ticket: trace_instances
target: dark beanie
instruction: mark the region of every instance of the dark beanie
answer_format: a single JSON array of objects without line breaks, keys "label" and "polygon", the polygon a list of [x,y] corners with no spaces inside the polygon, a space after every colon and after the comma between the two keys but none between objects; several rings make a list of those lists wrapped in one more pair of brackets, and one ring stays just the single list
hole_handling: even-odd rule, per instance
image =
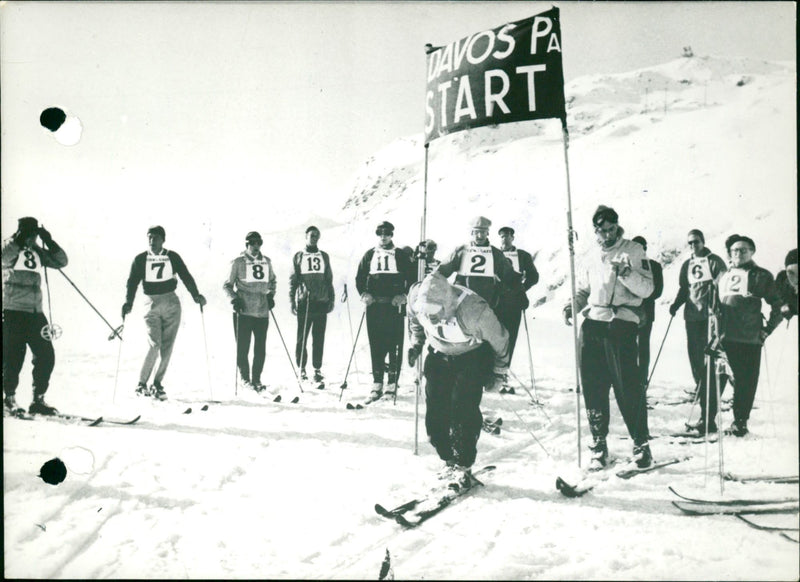
[{"label": "dark beanie", "polygon": [[798,249],[796,248],[789,251],[785,258],[784,265],[787,266],[794,264],[798,264]]},{"label": "dark beanie", "polygon": [[388,231],[389,234],[393,234],[394,230],[394,225],[388,221],[384,221],[378,225],[375,231],[377,235],[380,235],[382,231]]},{"label": "dark beanie", "polygon": [[647,243],[645,238],[641,236],[637,236],[632,239],[633,242],[637,242],[638,243],[646,250],[647,246]]},{"label": "dark beanie", "polygon": [[738,242],[745,242],[752,250],[754,253],[756,250],[756,246],[753,240],[749,237],[737,234],[733,234],[726,239],[725,244],[727,252],[730,254],[731,247]]},{"label": "dark beanie", "polygon": [[618,220],[618,215],[616,211],[612,208],[603,205],[599,205],[592,218],[592,221],[595,226],[599,226],[605,221],[617,224]]},{"label": "dark beanie", "polygon": [[36,218],[32,217],[23,217],[18,219],[18,230],[21,232],[30,232],[34,231],[38,229],[38,222]]},{"label": "dark beanie", "polygon": [[704,234],[698,229],[693,229],[688,232],[688,236],[692,236],[693,235],[699,237],[702,242],[705,243],[705,241]]},{"label": "dark beanie", "polygon": [[312,225],[306,228],[305,232],[307,234],[313,230],[319,233],[321,231],[315,226]]},{"label": "dark beanie", "polygon": [[500,228],[498,232],[499,235],[502,235],[507,232],[509,234],[513,236],[514,236],[515,232],[514,228],[507,226],[503,226],[505,227]]},{"label": "dark beanie", "polygon": [[154,226],[152,226],[148,229],[147,234],[156,234],[160,235],[162,239],[165,239],[165,231],[163,227],[158,225]]}]

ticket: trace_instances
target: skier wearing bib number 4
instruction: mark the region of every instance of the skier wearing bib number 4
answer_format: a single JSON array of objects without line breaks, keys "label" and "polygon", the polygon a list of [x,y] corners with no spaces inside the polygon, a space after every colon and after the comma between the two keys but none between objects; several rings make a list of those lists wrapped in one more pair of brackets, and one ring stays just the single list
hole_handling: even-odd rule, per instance
[{"label": "skier wearing bib number 4", "polygon": [[314,369],[313,381],[319,389],[324,388],[324,377],[321,371],[327,322],[327,314],[333,310],[335,299],[329,255],[317,247],[321,231],[315,226],[309,226],[306,230],[306,244],[305,249],[296,253],[293,258],[289,292],[292,312],[297,316],[297,333],[295,359],[303,380],[307,379],[306,367],[308,358],[307,346],[309,333],[312,339],[312,365]]},{"label": "skier wearing bib number 4", "polygon": [[[706,392],[716,395],[716,383],[715,374],[711,374],[710,386],[706,387],[705,349],[709,342],[709,312],[714,295],[715,282],[727,268],[724,260],[705,247],[704,233],[697,229],[693,229],[688,232],[687,239],[692,255],[682,264],[679,275],[679,290],[669,310],[671,316],[675,316],[679,308],[685,304],[684,315],[688,355],[695,389],[700,391],[699,395],[702,411],[706,406]],[[707,429],[705,425],[705,414],[693,428],[700,436],[718,431],[713,415]]]},{"label": "skier wearing bib number 4", "polygon": [[[206,299],[199,292],[193,278],[179,254],[162,246],[165,240],[165,229],[160,226],[153,226],[147,230],[148,250],[137,255],[133,260],[126,286],[126,300],[121,309],[123,320],[131,311],[139,283],[141,282],[147,310],[144,316],[147,331],[149,348],[140,372],[137,394],[163,400],[167,398],[162,382],[168,366],[179,327],[181,315],[181,303],[175,291],[177,287],[177,278],[180,277],[195,302],[202,307],[206,304]],[[160,362],[154,376],[152,387],[147,386],[159,355]]]},{"label": "skier wearing bib number 4", "polygon": [[[372,364],[373,386],[367,403],[379,399],[383,394],[395,396],[402,360],[406,295],[410,286],[417,278],[416,267],[411,255],[393,245],[394,225],[385,221],[376,228],[376,234],[379,238],[379,244],[365,253],[358,266],[356,277],[356,288],[366,308],[366,320]],[[387,353],[388,357],[388,383],[385,393],[383,388]]]},{"label": "skier wearing bib number 4", "polygon": [[[31,414],[55,415],[58,411],[45,403],[44,398],[55,363],[55,356],[52,344],[42,332],[49,323],[42,310],[42,294],[41,285],[43,269],[47,267],[60,269],[68,264],[67,254],[52,238],[49,232],[32,217],[19,218],[17,231],[2,244],[3,303],[3,376],[4,410],[16,414],[24,412],[16,403],[15,395],[19,382],[19,377],[28,345],[32,353],[33,401],[29,408]],[[37,236],[41,240],[43,247],[36,244]]]},{"label": "skier wearing bib number 4", "polygon": [[[233,322],[237,353],[237,366],[242,383],[258,392],[263,391],[265,387],[261,380],[266,354],[266,341],[270,311],[274,306],[274,296],[276,288],[276,279],[270,259],[261,253],[263,239],[257,231],[251,231],[245,237],[246,249],[232,263],[229,277],[223,285],[223,289],[230,299],[234,311]],[[253,342],[252,369],[249,363],[249,357],[251,338]]]}]

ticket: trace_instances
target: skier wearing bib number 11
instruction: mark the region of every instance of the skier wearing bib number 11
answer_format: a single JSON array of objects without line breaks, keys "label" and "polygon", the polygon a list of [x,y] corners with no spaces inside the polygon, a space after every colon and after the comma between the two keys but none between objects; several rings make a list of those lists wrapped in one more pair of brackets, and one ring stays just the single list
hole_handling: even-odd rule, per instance
[{"label": "skier wearing bib number 11", "polygon": [[[715,282],[727,268],[722,258],[712,252],[706,247],[703,233],[697,229],[691,229],[687,235],[687,243],[691,251],[691,256],[682,264],[679,275],[679,289],[669,311],[673,318],[681,306],[685,304],[684,313],[688,357],[694,382],[694,390],[699,390],[701,409],[705,410],[706,392],[716,395],[716,379],[712,371],[710,385],[706,388],[705,349],[709,342],[709,312],[714,294]],[[700,422],[691,428],[700,436],[718,431],[712,415],[707,431],[705,424],[705,414],[701,414]]]},{"label": "skier wearing bib number 11", "polygon": [[[356,276],[356,288],[366,308],[365,315],[372,363],[373,385],[367,402],[378,400],[382,395],[395,396],[402,360],[406,295],[410,286],[417,280],[416,264],[412,262],[412,256],[393,245],[394,226],[385,220],[375,229],[380,243],[366,252],[359,263]],[[385,393],[383,388],[387,353],[388,357],[388,383]]]},{"label": "skier wearing bib number 11", "polygon": [[[15,395],[26,352],[26,346],[30,346],[32,354],[33,400],[28,411],[33,414],[53,415],[58,411],[44,402],[44,395],[48,388],[55,361],[53,345],[41,331],[49,324],[42,310],[42,296],[41,285],[43,269],[47,267],[60,269],[68,264],[67,254],[52,238],[49,232],[40,225],[35,217],[19,218],[17,232],[2,244],[3,306],[3,376],[4,410],[16,414],[24,412],[16,403]],[[43,247],[36,244],[37,237],[41,239]]]},{"label": "skier wearing bib number 11", "polygon": [[[137,255],[133,260],[127,282],[126,300],[121,309],[123,320],[131,311],[138,285],[142,283],[147,311],[144,316],[147,331],[149,348],[140,372],[139,382],[136,390],[137,394],[163,400],[167,398],[162,382],[168,366],[179,327],[181,315],[181,304],[176,292],[178,275],[196,303],[203,307],[207,301],[199,292],[193,278],[179,254],[162,246],[165,240],[165,229],[160,226],[153,226],[147,230],[148,250]],[[158,356],[161,360],[155,374],[152,386],[147,386]]]},{"label": "skier wearing bib number 11", "polygon": [[[233,318],[234,334],[237,350],[237,366],[241,380],[245,387],[251,387],[257,392],[263,391],[265,387],[261,380],[266,354],[266,341],[270,311],[274,306],[274,296],[276,288],[276,279],[270,259],[261,253],[263,239],[257,231],[251,231],[245,237],[246,249],[232,261],[230,275],[223,285],[223,289],[230,299],[234,311]],[[249,363],[249,357],[251,338],[253,339],[253,350],[252,369]]]}]

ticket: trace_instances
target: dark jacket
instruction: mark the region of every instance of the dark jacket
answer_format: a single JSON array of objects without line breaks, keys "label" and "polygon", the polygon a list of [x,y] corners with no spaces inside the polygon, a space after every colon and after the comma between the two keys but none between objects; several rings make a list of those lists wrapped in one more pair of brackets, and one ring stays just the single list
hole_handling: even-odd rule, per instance
[{"label": "dark jacket", "polygon": [[687,259],[681,266],[679,277],[679,290],[672,305],[679,307],[685,303],[684,314],[684,319],[688,321],[700,321],[708,319],[709,299],[714,296],[715,282],[727,268],[725,262],[718,256],[712,253],[708,248],[704,248],[697,256]]},{"label": "dark jacket", "polygon": [[513,290],[519,283],[521,275],[514,270],[510,260],[503,253],[500,249],[490,245],[479,246],[472,243],[458,246],[449,259],[437,267],[438,272],[447,277],[457,272],[454,282],[474,291],[490,304],[492,308],[497,307],[505,286]]},{"label": "dark jacket", "polygon": [[417,264],[408,253],[391,245],[390,249],[384,249],[377,247],[369,249],[364,255],[359,263],[356,276],[356,288],[359,294],[369,293],[377,299],[390,299],[396,295],[406,295],[409,288],[417,279]]},{"label": "dark jacket", "polygon": [[[780,310],[781,302],[776,290],[773,277],[769,272],[751,261],[740,267],[731,267],[721,275],[718,284],[721,332],[721,339],[734,342],[753,344],[761,344],[760,331],[771,332],[780,321],[781,315]],[[764,325],[762,311],[762,299],[772,307],[769,321]]]},{"label": "dark jacket", "polygon": [[307,247],[303,250],[296,253],[293,258],[292,265],[292,273],[290,277],[289,294],[292,307],[299,312],[304,311],[306,298],[310,299],[309,312],[315,313],[319,312],[328,313],[334,308],[335,296],[333,285],[333,279],[329,256],[326,252],[320,250],[316,247]]},{"label": "dark jacket", "polygon": [[177,277],[180,277],[192,297],[196,301],[200,294],[193,278],[179,254],[171,250],[164,249],[156,256],[148,250],[134,257],[127,282],[126,303],[132,304],[140,281],[145,295],[158,295],[175,291],[177,287]]}]

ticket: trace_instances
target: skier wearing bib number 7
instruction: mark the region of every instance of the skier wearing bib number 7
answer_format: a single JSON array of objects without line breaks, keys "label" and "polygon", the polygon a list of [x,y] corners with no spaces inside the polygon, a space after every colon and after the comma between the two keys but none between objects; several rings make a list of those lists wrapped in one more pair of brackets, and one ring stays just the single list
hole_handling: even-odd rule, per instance
[{"label": "skier wearing bib number 7", "polygon": [[[237,258],[232,261],[230,275],[223,285],[223,289],[230,299],[234,311],[233,323],[237,349],[237,367],[243,384],[247,387],[251,387],[257,392],[261,392],[265,387],[261,380],[266,354],[266,341],[270,311],[274,306],[274,296],[276,288],[276,279],[270,259],[261,253],[263,239],[257,231],[250,231],[245,238],[246,248]],[[249,363],[251,337],[253,341],[252,369]]]},{"label": "skier wearing bib number 7", "polygon": [[[41,285],[43,269],[47,267],[60,269],[68,264],[67,254],[52,238],[49,232],[40,225],[35,217],[19,218],[17,231],[2,244],[3,303],[3,376],[4,410],[16,414],[24,412],[16,403],[15,395],[19,382],[19,374],[23,365],[27,345],[32,351],[33,401],[29,409],[29,413],[51,415],[57,413],[56,409],[46,404],[44,398],[55,363],[53,344],[42,333],[43,328],[49,324],[42,310],[42,294]],[[36,244],[37,236],[45,247]]]},{"label": "skier wearing bib number 7", "polygon": [[[694,382],[694,389],[700,391],[701,409],[705,411],[706,389],[705,348],[709,341],[709,311],[714,293],[715,282],[727,268],[722,258],[712,252],[706,247],[703,232],[697,229],[692,229],[687,234],[688,245],[691,250],[691,256],[682,264],[679,275],[679,288],[676,296],[669,309],[670,315],[674,317],[680,307],[685,304],[684,313],[688,357]],[[705,424],[705,414],[693,428],[701,436],[718,431],[712,415],[707,431]],[[712,372],[708,391],[712,394],[716,394],[716,379]]]},{"label": "skier wearing bib number 7", "polygon": [[[163,400],[167,398],[162,382],[167,370],[179,327],[181,315],[181,303],[175,291],[177,287],[177,280],[179,276],[192,297],[202,308],[206,303],[206,299],[199,292],[193,278],[179,254],[162,246],[165,240],[165,229],[160,226],[153,226],[147,230],[148,250],[137,255],[133,260],[126,286],[126,300],[121,309],[123,320],[131,311],[136,292],[140,281],[145,295],[145,305],[147,309],[144,318],[147,331],[149,348],[140,372],[137,394]],[[153,378],[152,387],[147,386],[156,362],[160,355],[160,362]]]}]

